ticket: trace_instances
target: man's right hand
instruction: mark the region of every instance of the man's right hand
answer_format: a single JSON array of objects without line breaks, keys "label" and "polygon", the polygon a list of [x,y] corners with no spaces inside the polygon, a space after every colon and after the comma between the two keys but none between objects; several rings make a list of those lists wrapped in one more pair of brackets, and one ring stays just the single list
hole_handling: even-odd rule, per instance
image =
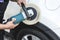
[{"label": "man's right hand", "polygon": [[7,30],[8,29],[13,29],[17,26],[14,24],[13,25],[13,21],[10,21],[5,24]]}]

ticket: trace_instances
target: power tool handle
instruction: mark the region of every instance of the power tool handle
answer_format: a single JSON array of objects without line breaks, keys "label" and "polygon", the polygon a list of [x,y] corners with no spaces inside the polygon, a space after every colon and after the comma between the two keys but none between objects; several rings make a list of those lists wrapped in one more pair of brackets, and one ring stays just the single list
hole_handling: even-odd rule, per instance
[{"label": "power tool handle", "polygon": [[25,5],[23,4],[25,3],[21,3],[21,6],[27,17],[28,20],[30,17],[30,16]]}]

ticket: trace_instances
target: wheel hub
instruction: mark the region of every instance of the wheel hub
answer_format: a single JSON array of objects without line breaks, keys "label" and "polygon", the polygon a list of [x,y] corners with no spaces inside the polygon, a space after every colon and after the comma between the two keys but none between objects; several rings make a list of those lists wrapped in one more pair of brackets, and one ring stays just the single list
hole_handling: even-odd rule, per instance
[{"label": "wheel hub", "polygon": [[34,35],[28,34],[29,35],[25,35],[23,38],[22,36],[22,40],[41,40],[41,39]]}]

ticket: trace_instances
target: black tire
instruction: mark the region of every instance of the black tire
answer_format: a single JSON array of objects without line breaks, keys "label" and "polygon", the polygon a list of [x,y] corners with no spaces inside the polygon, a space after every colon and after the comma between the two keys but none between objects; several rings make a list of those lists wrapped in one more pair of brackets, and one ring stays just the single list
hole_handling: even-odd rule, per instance
[{"label": "black tire", "polygon": [[35,36],[36,36],[42,40],[50,40],[48,37],[41,32],[37,30],[30,28],[25,28],[21,30],[20,30],[17,36],[17,39],[15,40],[22,40],[22,38],[26,35],[31,34]]},{"label": "black tire", "polygon": [[30,26],[23,23],[22,22],[19,26],[18,24],[18,27],[12,30],[11,31],[12,35],[13,35],[15,40],[20,40],[25,36],[29,34],[31,34],[35,36],[36,36],[42,40],[60,40],[60,38],[54,33],[56,32],[54,32],[46,26],[41,23],[38,23],[34,25],[30,25]]}]

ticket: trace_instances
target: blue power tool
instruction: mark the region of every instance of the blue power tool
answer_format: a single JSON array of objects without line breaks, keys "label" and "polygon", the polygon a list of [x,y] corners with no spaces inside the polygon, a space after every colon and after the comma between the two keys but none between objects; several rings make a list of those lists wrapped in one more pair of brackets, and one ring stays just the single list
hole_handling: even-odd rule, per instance
[{"label": "blue power tool", "polygon": [[[21,7],[22,7],[23,12],[20,12],[19,14],[15,15],[7,19],[7,22],[4,22],[7,23],[8,21],[11,21],[15,19],[15,21],[12,23],[17,24],[25,20],[29,20],[30,21],[34,20],[36,18],[37,15],[37,10],[35,8],[32,7],[26,7],[23,3],[21,3]],[[28,10],[32,10],[33,11],[33,15],[31,13],[28,12]],[[24,15],[23,15],[23,12],[24,12]],[[25,15],[25,16],[24,16]],[[37,21],[37,20],[36,21]]]},{"label": "blue power tool", "polygon": [[[7,18],[7,22],[4,23],[7,23],[9,21],[11,21],[15,19],[14,24],[20,23],[21,22],[26,19],[26,17],[25,19],[22,13],[23,12],[21,12],[18,14],[13,16],[8,19]],[[29,14],[24,4],[22,3],[21,2],[21,6],[27,18],[28,20],[30,18]]]}]

